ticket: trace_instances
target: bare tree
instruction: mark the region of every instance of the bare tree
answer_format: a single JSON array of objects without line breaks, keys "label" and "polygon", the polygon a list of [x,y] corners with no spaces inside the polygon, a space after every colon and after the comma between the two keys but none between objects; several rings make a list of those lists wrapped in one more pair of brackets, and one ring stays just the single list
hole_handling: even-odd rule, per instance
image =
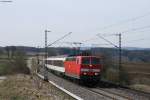
[{"label": "bare tree", "polygon": [[7,46],[6,45],[5,50],[7,53],[8,58],[10,58],[10,48],[11,47]]},{"label": "bare tree", "polygon": [[15,46],[11,46],[10,48],[11,52],[11,58],[13,58],[15,54],[16,50],[16,47]]}]

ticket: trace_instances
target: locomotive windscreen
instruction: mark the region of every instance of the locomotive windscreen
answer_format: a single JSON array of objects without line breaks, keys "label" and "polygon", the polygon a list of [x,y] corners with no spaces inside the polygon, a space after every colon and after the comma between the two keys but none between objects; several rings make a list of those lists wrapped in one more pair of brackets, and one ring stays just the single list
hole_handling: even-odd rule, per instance
[{"label": "locomotive windscreen", "polygon": [[82,60],[82,64],[100,64],[100,59],[95,57],[83,57]]},{"label": "locomotive windscreen", "polygon": [[98,58],[91,58],[91,64],[100,64],[100,59]]},{"label": "locomotive windscreen", "polygon": [[83,57],[82,60],[82,64],[90,64],[90,58],[88,57]]}]

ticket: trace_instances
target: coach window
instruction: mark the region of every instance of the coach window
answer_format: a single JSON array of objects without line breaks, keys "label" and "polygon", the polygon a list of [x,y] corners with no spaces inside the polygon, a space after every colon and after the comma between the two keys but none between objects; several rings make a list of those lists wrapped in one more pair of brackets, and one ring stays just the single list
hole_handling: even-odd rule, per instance
[{"label": "coach window", "polygon": [[51,65],[51,60],[47,60],[47,63]]},{"label": "coach window", "polygon": [[49,61],[50,60],[47,60],[47,64],[50,64]]},{"label": "coach window", "polygon": [[53,65],[53,61],[51,59],[50,64]]},{"label": "coach window", "polygon": [[76,61],[76,58],[74,57],[69,57],[71,58],[67,58],[66,61]]},{"label": "coach window", "polygon": [[48,64],[48,60],[45,60],[45,64]]},{"label": "coach window", "polygon": [[71,58],[67,58],[66,61],[71,61]]},{"label": "coach window", "polygon": [[63,66],[63,61],[57,60],[55,61],[54,62],[54,66],[56,66],[63,67],[64,65]]}]

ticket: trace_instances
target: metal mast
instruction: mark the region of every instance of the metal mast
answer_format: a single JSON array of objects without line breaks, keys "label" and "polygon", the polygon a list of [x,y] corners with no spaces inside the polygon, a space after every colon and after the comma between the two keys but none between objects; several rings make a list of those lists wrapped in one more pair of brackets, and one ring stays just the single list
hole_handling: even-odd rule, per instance
[{"label": "metal mast", "polygon": [[121,77],[121,73],[120,72],[122,65],[122,52],[121,41],[122,43],[121,38],[121,33],[117,34],[119,35],[119,80]]},{"label": "metal mast", "polygon": [[48,52],[47,39],[47,32],[51,32],[52,31],[45,30],[45,57],[43,58],[45,58],[44,62],[45,60],[44,65],[44,81],[48,81],[48,74],[46,65],[47,63]]}]

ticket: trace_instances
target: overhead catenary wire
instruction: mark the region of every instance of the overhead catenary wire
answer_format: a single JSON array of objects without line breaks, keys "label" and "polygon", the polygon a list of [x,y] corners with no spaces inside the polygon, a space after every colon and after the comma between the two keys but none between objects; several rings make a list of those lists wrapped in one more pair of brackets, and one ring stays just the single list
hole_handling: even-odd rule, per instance
[{"label": "overhead catenary wire", "polygon": [[[144,29],[148,29],[150,28],[150,25],[146,25],[148,26],[139,27],[131,29],[129,29],[125,31],[121,32],[121,34],[132,32],[136,32],[140,30],[140,31]],[[104,36],[100,36],[103,35],[103,34],[99,34],[101,33],[95,35],[99,36],[98,37],[106,41],[112,45],[116,47],[118,46],[115,45],[110,41],[104,38],[106,36],[115,36],[117,34],[109,34],[105,35],[105,33]],[[145,31],[147,30],[143,30]]]},{"label": "overhead catenary wire", "polygon": [[142,39],[138,39],[127,41],[124,43],[126,44],[138,42],[145,40],[149,40],[149,38],[145,39],[147,38],[140,38]]},{"label": "overhead catenary wire", "polygon": [[127,33],[140,30],[146,29],[150,28],[150,25],[147,25],[149,26],[145,26],[136,28],[126,30],[120,33]]},{"label": "overhead catenary wire", "polygon": [[48,45],[49,46],[51,46],[59,41],[64,39],[66,37],[72,33],[73,32],[70,32],[64,35],[64,36],[60,38]]},{"label": "overhead catenary wire", "polygon": [[106,39],[102,36],[99,34],[97,34],[98,37],[104,40],[115,47],[117,48],[119,47],[110,41]]},{"label": "overhead catenary wire", "polygon": [[[138,27],[133,29],[129,29],[125,31],[124,31],[120,33],[125,33],[134,32],[135,31],[136,32],[140,30],[140,31],[144,29],[149,29],[150,27],[150,25],[146,25],[148,26]],[[105,33],[104,36],[100,36],[102,35],[104,34],[95,34],[98,36],[98,37],[104,40],[115,47],[117,48],[119,47],[110,41],[104,38],[106,36],[113,36],[117,34],[109,34],[105,35]],[[90,38],[92,39],[88,39],[82,42],[92,41],[90,40],[96,40],[96,38]],[[140,41],[145,39],[139,39],[136,41],[141,40]],[[130,41],[127,43],[131,42],[133,41]],[[137,40],[133,40],[135,41]],[[107,44],[106,43],[106,45],[107,45]]]},{"label": "overhead catenary wire", "polygon": [[[106,29],[113,27],[113,26],[117,26],[121,24],[127,23],[132,21],[135,21],[143,18],[150,15],[150,12],[144,14],[136,17],[130,18],[124,21],[118,22],[119,23],[112,24],[104,27],[105,27],[101,28],[101,30]],[[135,31],[139,29],[137,28],[136,29],[134,28],[134,29],[129,29],[129,30],[124,31],[120,33],[127,33],[127,32]],[[82,42],[87,42],[87,41],[95,40],[94,38],[90,38],[91,39],[83,40]],[[113,34],[107,34],[108,36],[113,36]],[[143,28],[143,29],[148,27],[141,27],[141,29]],[[103,35],[105,38],[106,34]],[[149,26],[148,26],[149,27]],[[97,35],[97,34],[96,34]]]},{"label": "overhead catenary wire", "polygon": [[[135,32],[139,31],[144,32],[148,30],[141,31],[141,30],[146,29],[150,29],[150,25],[146,25],[148,26],[144,26],[130,29],[120,32],[121,34],[126,33],[134,32],[135,30]],[[108,36],[112,36],[117,34],[104,34],[105,35],[102,37]],[[101,35],[103,35],[102,33]],[[96,35],[97,35],[97,34],[96,33]]]},{"label": "overhead catenary wire", "polygon": [[102,28],[100,29],[102,30],[110,28],[116,26],[127,23],[134,21],[136,21],[143,18],[147,16],[150,16],[150,12],[149,12],[147,13],[146,13],[142,15],[131,18],[127,19],[128,20],[120,21],[120,22],[109,25]]},{"label": "overhead catenary wire", "polygon": [[[96,37],[92,37],[94,38],[90,38],[86,40],[81,41],[83,42],[87,42],[99,39]],[[102,37],[107,37],[117,35],[115,34],[100,34],[104,36]]]},{"label": "overhead catenary wire", "polygon": [[1,0],[0,2],[7,3],[13,2],[14,1],[8,0]]},{"label": "overhead catenary wire", "polygon": [[109,44],[91,44],[91,47],[97,47],[105,45],[111,45]]},{"label": "overhead catenary wire", "polygon": [[62,46],[64,44],[70,45],[72,47],[78,47],[76,46],[80,47],[83,43],[79,42],[58,42],[56,43]]},{"label": "overhead catenary wire", "polygon": [[81,41],[84,42],[88,42],[93,40],[97,40],[97,37],[94,37],[92,38]]}]

